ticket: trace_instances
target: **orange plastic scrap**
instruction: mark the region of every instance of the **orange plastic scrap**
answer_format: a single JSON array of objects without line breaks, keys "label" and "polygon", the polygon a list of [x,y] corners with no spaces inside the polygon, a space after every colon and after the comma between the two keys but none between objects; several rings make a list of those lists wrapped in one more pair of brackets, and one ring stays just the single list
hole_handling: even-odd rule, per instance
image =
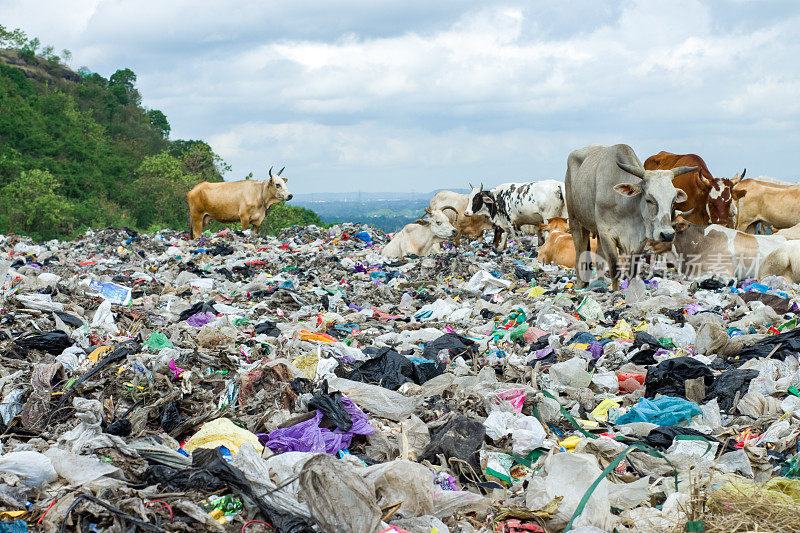
[{"label": "orange plastic scrap", "polygon": [[312,333],[305,330],[301,330],[301,340],[306,341],[317,341],[333,343],[338,341],[331,336],[324,333]]}]

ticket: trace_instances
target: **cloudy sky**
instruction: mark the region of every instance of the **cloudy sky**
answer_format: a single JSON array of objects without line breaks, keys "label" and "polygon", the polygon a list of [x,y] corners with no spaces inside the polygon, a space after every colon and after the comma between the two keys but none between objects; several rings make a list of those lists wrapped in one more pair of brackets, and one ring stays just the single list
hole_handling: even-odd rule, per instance
[{"label": "cloudy sky", "polygon": [[72,67],[84,65],[106,76],[125,66],[135,71],[145,106],[164,110],[172,126],[172,138],[203,138],[234,167],[227,179],[239,179],[251,171],[263,176],[270,165],[284,166],[293,192],[430,190],[482,181],[486,184],[563,177],[568,153],[589,143],[629,143],[642,160],[661,150],[702,155],[715,176],[730,176],[745,166],[750,176],[767,175],[796,181],[800,166],[793,158],[800,143],[800,3],[795,0],[691,0],[465,1],[359,0],[342,1],[156,0],[0,0],[0,24],[21,28],[46,43],[73,51]]}]

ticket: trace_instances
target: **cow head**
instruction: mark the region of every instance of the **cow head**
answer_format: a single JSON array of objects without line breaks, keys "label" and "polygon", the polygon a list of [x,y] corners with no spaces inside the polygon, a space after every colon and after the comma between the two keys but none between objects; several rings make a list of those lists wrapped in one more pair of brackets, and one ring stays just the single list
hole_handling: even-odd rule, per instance
[{"label": "cow head", "polygon": [[436,210],[432,212],[426,209],[426,213],[429,217],[427,221],[434,236],[444,240],[454,236],[457,232],[456,228],[451,223],[446,214],[440,210]]},{"label": "cow head", "polygon": [[479,189],[470,184],[471,191],[468,197],[466,209],[464,215],[466,216],[483,215],[490,216],[493,211],[495,200],[491,192],[483,190],[483,185],[482,183]]},{"label": "cow head", "polygon": [[720,178],[711,180],[703,180],[710,185],[708,193],[706,208],[710,223],[730,227],[732,207],[733,202],[737,200],[736,195],[733,189],[743,178],[746,172],[745,168],[741,174],[737,174],[733,179]]},{"label": "cow head", "polygon": [[269,173],[270,180],[266,183],[271,192],[278,201],[287,201],[291,200],[293,196],[286,185],[288,178],[282,178],[281,175],[285,167],[276,173],[273,173],[273,168],[270,166]]},{"label": "cow head", "polygon": [[639,214],[643,220],[646,231],[645,239],[660,242],[672,242],[675,237],[675,232],[671,224],[674,205],[685,201],[688,197],[683,190],[675,188],[672,182],[673,178],[679,175],[697,170],[697,167],[680,167],[670,170],[656,170],[648,171],[641,167],[618,162],[619,168],[641,179],[641,183],[620,183],[614,186],[614,190],[620,195],[639,200],[635,204]]}]

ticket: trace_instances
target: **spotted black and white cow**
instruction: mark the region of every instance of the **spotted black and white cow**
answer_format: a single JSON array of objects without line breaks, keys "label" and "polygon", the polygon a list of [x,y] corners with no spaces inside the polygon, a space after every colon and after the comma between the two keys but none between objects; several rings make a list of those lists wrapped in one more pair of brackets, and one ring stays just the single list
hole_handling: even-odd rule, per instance
[{"label": "spotted black and white cow", "polygon": [[483,190],[483,185],[479,188],[472,187],[464,216],[487,215],[496,229],[494,243],[499,251],[505,248],[509,232],[514,236],[523,225],[533,225],[538,237],[538,243],[542,242],[540,223],[547,222],[550,218],[567,216],[563,190],[563,183],[555,180],[542,180],[542,181],[523,183],[504,183],[490,190]]}]

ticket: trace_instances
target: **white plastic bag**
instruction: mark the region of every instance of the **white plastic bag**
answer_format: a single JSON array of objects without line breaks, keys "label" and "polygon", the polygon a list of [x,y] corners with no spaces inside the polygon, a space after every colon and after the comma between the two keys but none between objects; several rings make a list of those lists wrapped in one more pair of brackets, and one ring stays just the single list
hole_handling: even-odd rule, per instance
[{"label": "white plastic bag", "polygon": [[379,417],[397,421],[405,420],[414,411],[414,401],[410,398],[391,390],[379,386],[352,381],[342,378],[335,377],[328,380],[331,389],[341,391],[357,405],[361,408]]},{"label": "white plastic bag", "polygon": [[0,457],[0,472],[5,472],[17,475],[23,483],[34,488],[39,488],[56,480],[58,475],[51,461],[48,457],[41,453],[33,451],[20,451],[8,453]]}]

